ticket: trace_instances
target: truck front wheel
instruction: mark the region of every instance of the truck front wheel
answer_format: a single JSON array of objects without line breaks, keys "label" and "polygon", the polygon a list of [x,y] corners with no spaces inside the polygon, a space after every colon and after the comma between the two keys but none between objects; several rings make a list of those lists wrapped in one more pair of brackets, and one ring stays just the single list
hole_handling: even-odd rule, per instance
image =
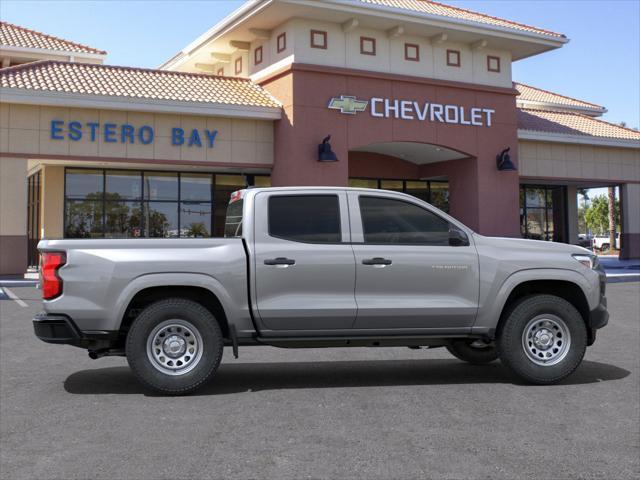
[{"label": "truck front wheel", "polygon": [[502,362],[517,375],[528,382],[536,384],[552,384],[560,381],[572,373],[580,364],[584,356],[587,343],[587,332],[585,324],[580,314],[572,304],[561,298],[552,295],[540,294],[524,298],[509,312],[502,325],[497,340],[499,356]]},{"label": "truck front wheel", "polygon": [[143,310],[133,323],[126,340],[126,357],[133,372],[142,383],[160,393],[174,395],[180,395],[190,393],[205,384],[214,374],[220,364],[224,345],[223,336],[218,323],[210,311],[194,301],[180,298],[172,298],[153,303]]}]

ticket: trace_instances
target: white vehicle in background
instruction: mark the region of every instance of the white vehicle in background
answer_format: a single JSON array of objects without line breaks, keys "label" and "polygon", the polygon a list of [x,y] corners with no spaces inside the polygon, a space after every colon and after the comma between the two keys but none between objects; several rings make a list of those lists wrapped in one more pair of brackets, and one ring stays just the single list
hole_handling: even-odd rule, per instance
[{"label": "white vehicle in background", "polygon": [[[609,235],[595,235],[593,238],[593,248],[601,251],[610,249],[610,239]],[[620,246],[620,236],[617,232],[615,239],[615,249],[619,250]]]}]

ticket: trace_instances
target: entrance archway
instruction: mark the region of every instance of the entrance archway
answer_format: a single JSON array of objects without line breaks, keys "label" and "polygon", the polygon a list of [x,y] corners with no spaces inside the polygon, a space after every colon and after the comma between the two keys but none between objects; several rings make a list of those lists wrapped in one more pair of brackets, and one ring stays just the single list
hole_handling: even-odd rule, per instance
[{"label": "entrance archway", "polygon": [[445,146],[418,142],[378,142],[349,150],[349,185],[355,187],[378,188],[399,191],[413,195],[430,203],[475,228],[475,202],[471,202],[474,206],[469,209],[469,202],[478,189],[475,182],[476,162],[472,155]]}]

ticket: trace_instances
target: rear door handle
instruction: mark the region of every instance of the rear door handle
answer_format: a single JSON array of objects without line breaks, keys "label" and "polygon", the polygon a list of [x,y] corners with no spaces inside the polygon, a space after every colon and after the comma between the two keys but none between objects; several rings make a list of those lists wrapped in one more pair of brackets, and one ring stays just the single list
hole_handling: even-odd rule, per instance
[{"label": "rear door handle", "polygon": [[278,258],[270,259],[265,259],[264,262],[265,265],[295,265],[295,262],[296,263],[294,259],[290,259],[283,257],[276,257]]},{"label": "rear door handle", "polygon": [[363,259],[362,262],[363,265],[390,265],[392,264],[392,260],[383,258],[381,257],[374,257],[376,258],[367,259]]}]

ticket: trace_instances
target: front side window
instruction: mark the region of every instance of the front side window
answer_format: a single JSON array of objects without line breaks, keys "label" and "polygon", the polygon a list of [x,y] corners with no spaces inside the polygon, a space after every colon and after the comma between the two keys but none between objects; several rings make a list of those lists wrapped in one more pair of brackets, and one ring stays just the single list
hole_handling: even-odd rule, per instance
[{"label": "front side window", "polygon": [[449,232],[450,226],[449,222],[433,213],[414,204],[398,200],[380,197],[360,196],[359,200],[365,243],[379,244],[434,245],[449,246]]},{"label": "front side window", "polygon": [[268,207],[269,235],[287,240],[310,243],[337,243],[341,241],[340,215],[338,195],[283,195],[270,197]]}]

